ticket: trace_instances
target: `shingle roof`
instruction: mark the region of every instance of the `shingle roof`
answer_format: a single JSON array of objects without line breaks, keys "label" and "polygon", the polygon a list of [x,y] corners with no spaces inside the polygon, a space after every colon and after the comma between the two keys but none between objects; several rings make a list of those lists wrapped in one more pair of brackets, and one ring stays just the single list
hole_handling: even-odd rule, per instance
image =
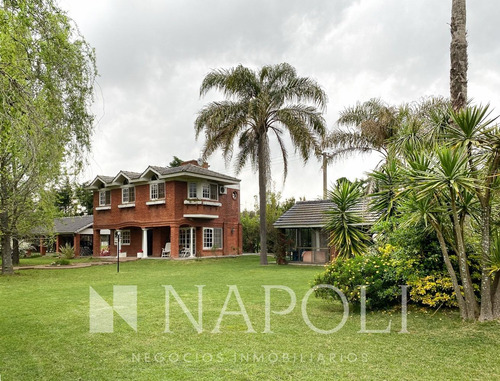
[{"label": "shingle roof", "polygon": [[54,232],[58,234],[70,234],[77,233],[86,228],[90,227],[93,223],[93,215],[88,215],[86,216],[67,217],[57,218],[54,221]]},{"label": "shingle roof", "polygon": [[100,179],[104,182],[107,183],[111,183],[113,181],[114,177],[110,176],[99,175],[96,177]]},{"label": "shingle roof", "polygon": [[[327,215],[324,213],[328,210],[334,208],[334,204],[328,200],[316,200],[314,201],[299,201],[280,217],[273,225],[277,228],[322,227],[326,224]],[[368,210],[368,201],[364,199],[361,203],[352,210],[355,211],[359,211],[363,214],[364,221],[363,225],[371,225],[375,222],[377,218],[376,214]]]},{"label": "shingle roof", "polygon": [[130,171],[121,171],[121,173],[122,173],[126,176],[131,180],[133,180],[139,178],[141,175],[141,173],[134,172]]},{"label": "shingle roof", "polygon": [[234,177],[229,176],[213,171],[207,169],[197,165],[191,164],[187,164],[176,167],[163,167],[153,166],[149,167],[157,171],[161,176],[186,173],[219,178],[228,181],[240,182],[240,180]]},{"label": "shingle roof", "polygon": [[102,182],[107,186],[114,186],[113,182],[119,174],[124,175],[135,182],[147,181],[147,178],[140,178],[148,172],[152,170],[159,174],[160,178],[164,178],[180,176],[186,176],[207,178],[227,184],[233,184],[238,183],[242,180],[213,171],[212,171],[197,165],[191,164],[187,164],[177,167],[172,167],[150,166],[142,173],[127,171],[120,171],[118,175],[114,177],[98,175],[89,185],[89,189],[95,189],[99,188],[95,184],[98,180]]}]

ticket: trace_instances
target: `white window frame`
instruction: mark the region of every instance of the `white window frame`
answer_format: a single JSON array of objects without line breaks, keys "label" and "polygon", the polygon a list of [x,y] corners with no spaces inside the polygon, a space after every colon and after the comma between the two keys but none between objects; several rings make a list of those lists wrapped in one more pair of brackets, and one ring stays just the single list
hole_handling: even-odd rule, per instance
[{"label": "white window frame", "polygon": [[[188,198],[194,199],[198,198],[198,183],[194,182],[189,182],[188,185]],[[194,190],[194,194],[193,195],[192,190]],[[194,186],[194,189],[192,189],[192,186]]]},{"label": "white window frame", "polygon": [[214,201],[218,201],[219,199],[219,188],[218,184],[214,183],[202,183],[201,187],[201,191],[202,199],[204,199]]},{"label": "white window frame", "polygon": [[[106,206],[111,205],[111,191],[109,190],[100,190],[99,193],[99,206]],[[107,196],[106,196],[109,191],[109,203],[106,203]]]},{"label": "white window frame", "polygon": [[[127,187],[122,188],[122,204],[133,203],[135,203],[135,187],[131,186]],[[130,197],[131,193],[130,190],[132,190],[133,197]]]},{"label": "white window frame", "polygon": [[[127,246],[131,244],[131,234],[130,230],[120,230],[121,232],[121,245],[123,246]],[[117,243],[118,245],[116,232],[115,233],[114,244],[116,247]]]},{"label": "white window frame", "polygon": [[[160,200],[164,200],[166,197],[166,191],[165,182],[163,181],[157,181],[159,182],[154,182],[150,183],[150,200],[153,201]],[[163,197],[158,197],[160,196],[159,189],[159,185],[163,183]]]},{"label": "white window frame", "polygon": [[[222,228],[203,228],[203,248],[204,250],[221,249],[223,248],[223,235]],[[219,240],[220,238],[220,245],[221,246],[217,245],[216,239]],[[220,233],[220,237],[216,237],[219,235]],[[210,239],[211,242],[207,241]]]},{"label": "white window frame", "polygon": [[131,243],[131,231],[129,230],[122,230],[121,236],[122,238],[122,245],[130,245]]}]

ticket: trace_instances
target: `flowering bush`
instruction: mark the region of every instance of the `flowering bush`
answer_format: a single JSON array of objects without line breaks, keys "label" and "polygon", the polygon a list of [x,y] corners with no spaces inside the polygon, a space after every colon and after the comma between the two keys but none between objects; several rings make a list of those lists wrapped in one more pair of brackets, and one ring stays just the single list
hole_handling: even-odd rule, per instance
[{"label": "flowering bush", "polygon": [[[314,285],[329,284],[339,288],[345,295],[348,301],[356,306],[360,304],[361,286],[366,286],[366,304],[368,308],[375,309],[389,306],[400,302],[401,286],[407,284],[409,279],[415,277],[413,267],[413,259],[396,259],[392,255],[396,248],[388,244],[374,252],[364,255],[346,259],[338,259],[327,265],[324,273],[317,276],[314,281]],[[316,296],[327,298],[337,297],[329,289],[317,289]]]},{"label": "flowering bush", "polygon": [[439,275],[430,275],[411,282],[410,295],[411,300],[420,304],[432,307],[439,307],[443,305],[447,307],[458,307],[451,280],[449,277],[438,274]]}]

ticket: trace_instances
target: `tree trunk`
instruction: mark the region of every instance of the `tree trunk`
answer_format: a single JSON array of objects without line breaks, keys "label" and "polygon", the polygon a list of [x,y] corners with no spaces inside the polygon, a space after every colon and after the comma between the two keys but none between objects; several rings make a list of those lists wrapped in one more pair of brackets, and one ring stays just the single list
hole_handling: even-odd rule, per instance
[{"label": "tree trunk", "polygon": [[258,167],[259,189],[259,201],[260,233],[260,265],[268,265],[267,256],[267,244],[266,215],[267,193],[267,167],[268,163],[266,163],[266,146],[265,133],[262,133],[259,138],[258,155]]},{"label": "tree trunk", "polygon": [[492,287],[493,291],[493,299],[492,303],[493,315],[493,319],[500,319],[500,272],[496,272]]},{"label": "tree trunk", "polygon": [[20,262],[19,253],[19,241],[17,238],[13,238],[12,258],[12,262],[14,266],[18,266]]},{"label": "tree trunk", "polygon": [[11,237],[9,233],[4,232],[1,239],[2,245],[2,274],[13,274],[12,256],[11,249]]},{"label": "tree trunk", "polygon": [[[488,321],[493,320],[492,289],[489,265],[490,243],[490,212],[491,214],[490,205],[482,205],[481,222],[482,237],[481,244],[482,248],[481,271],[481,304],[479,321]],[[489,200],[485,200],[489,204]]]},{"label": "tree trunk", "polygon": [[453,110],[457,111],[465,107],[467,103],[467,78],[468,62],[467,49],[466,26],[466,0],[452,0],[451,23],[450,27],[451,33],[450,56],[450,96]]},{"label": "tree trunk", "polygon": [[431,223],[433,227],[436,232],[442,253],[445,264],[451,279],[456,296],[457,301],[462,319],[467,319],[467,314],[465,302],[461,292],[460,286],[457,278],[456,273],[450,260],[446,243],[444,237],[438,224],[434,222]]},{"label": "tree trunk", "polygon": [[451,204],[452,210],[453,221],[458,251],[457,253],[459,258],[459,268],[464,290],[465,300],[467,315],[466,319],[471,320],[475,320],[478,313],[479,309],[475,296],[471,277],[466,255],[463,237],[463,233],[461,229],[454,196],[453,191],[450,189]]}]

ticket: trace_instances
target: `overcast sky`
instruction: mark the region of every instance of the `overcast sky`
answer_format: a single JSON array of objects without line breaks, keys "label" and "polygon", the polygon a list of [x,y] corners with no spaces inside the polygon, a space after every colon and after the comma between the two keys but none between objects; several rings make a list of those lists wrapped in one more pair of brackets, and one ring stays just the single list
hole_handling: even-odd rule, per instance
[{"label": "overcast sky", "polygon": [[[114,175],[121,170],[142,171],[149,165],[167,166],[175,155],[185,160],[198,158],[203,145],[203,136],[196,142],[193,124],[197,113],[206,102],[223,98],[215,92],[200,100],[199,87],[205,75],[213,68],[228,68],[240,64],[256,69],[263,65],[287,62],[294,66],[300,75],[315,78],[328,94],[329,101],[325,117],[330,129],[334,128],[340,109],[377,96],[392,104],[414,101],[427,96],[449,96],[449,57],[451,0],[274,0],[176,0],[61,0],[60,5],[76,23],[88,42],[96,49],[99,78],[94,108],[97,123],[89,165],[81,180],[90,180],[99,174]],[[500,114],[500,50],[498,24],[500,17],[500,1],[468,0],[469,96],[477,103],[490,103]],[[322,194],[321,163],[312,158],[305,167],[290,147],[289,176],[283,185],[281,154],[275,150],[271,153],[274,189],[289,197],[315,199]],[[257,190],[257,175],[248,167],[236,176],[232,166],[226,167],[219,154],[208,159],[211,169],[239,177],[242,181],[242,208],[252,208]],[[329,182],[343,176],[353,179],[362,177],[379,162],[376,156],[367,156],[334,163],[328,170]]]}]

